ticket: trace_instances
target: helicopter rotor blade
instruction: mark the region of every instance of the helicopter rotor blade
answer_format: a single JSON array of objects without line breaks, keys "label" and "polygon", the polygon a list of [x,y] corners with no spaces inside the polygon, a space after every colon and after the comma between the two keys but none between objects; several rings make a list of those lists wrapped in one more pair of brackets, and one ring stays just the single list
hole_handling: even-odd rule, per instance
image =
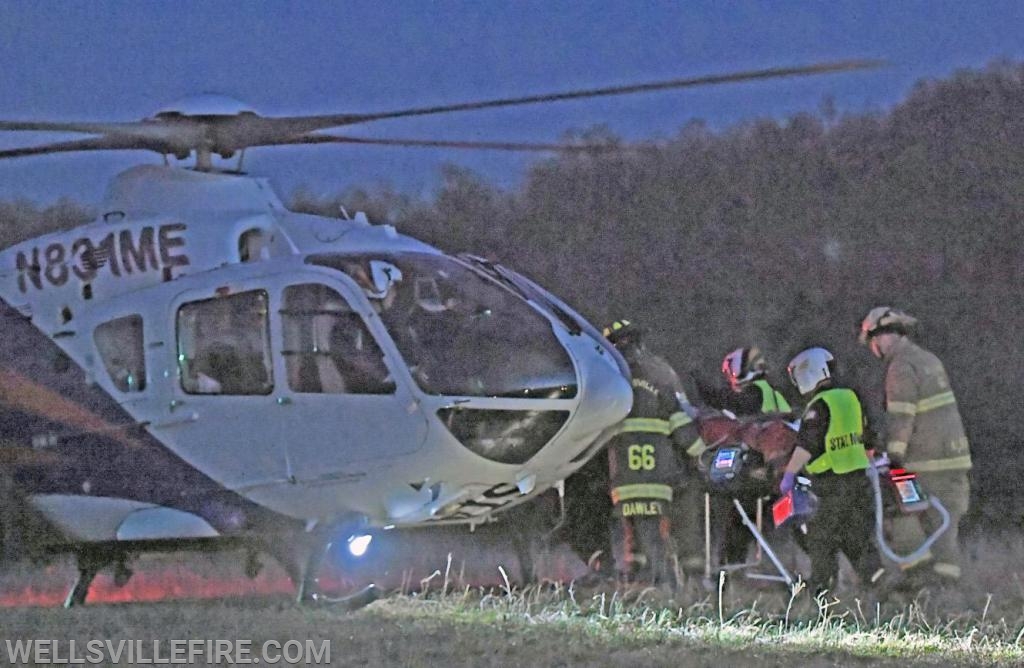
[{"label": "helicopter rotor blade", "polygon": [[885,62],[877,60],[848,60],[800,66],[772,68],[634,84],[425,107],[417,107],[377,113],[263,117],[249,110],[236,113],[215,113],[166,110],[141,121],[124,123],[84,122],[0,121],[0,131],[71,132],[100,135],[94,138],[0,151],[0,159],[72,151],[140,149],[184,157],[195,150],[198,162],[216,154],[227,157],[248,147],[296,144],[337,143],[523,151],[592,151],[596,148],[510,142],[477,142],[389,139],[370,140],[351,137],[334,138],[309,133],[330,128],[389,119],[640,93],[758,80],[815,75],[881,67]]},{"label": "helicopter rotor blade", "polygon": [[0,121],[0,131],[77,133],[142,138],[157,142],[161,141],[172,143],[181,132],[182,124],[176,125],[162,121],[147,120],[131,122],[78,122],[24,121]]},{"label": "helicopter rotor blade", "polygon": [[537,95],[416,108],[368,114],[348,114],[309,116],[277,117],[261,119],[273,123],[280,130],[286,130],[296,134],[332,127],[389,119],[533,104],[608,96],[624,95],[665,90],[797,76],[805,76],[876,68],[886,64],[880,60],[850,60],[801,66],[763,69],[715,75],[708,75],[639,84],[606,87]]},{"label": "helicopter rotor blade", "polygon": [[0,150],[0,159],[23,157],[67,152],[88,151],[145,149],[156,151],[162,153],[169,153],[165,146],[133,136],[103,136],[99,137],[40,145],[13,149]]},{"label": "helicopter rotor blade", "polygon": [[0,121],[0,130],[5,131],[71,132],[94,134],[112,134],[126,132],[135,132],[139,123],[135,122],[123,123],[42,121]]},{"label": "helicopter rotor blade", "polygon": [[369,138],[333,135],[306,135],[300,137],[258,144],[260,146],[318,144],[356,144],[401,147],[434,148],[448,148],[474,150],[496,150],[507,151],[576,153],[599,152],[619,149],[623,147],[607,144],[557,144],[487,141],[437,140],[428,140],[405,138]]}]

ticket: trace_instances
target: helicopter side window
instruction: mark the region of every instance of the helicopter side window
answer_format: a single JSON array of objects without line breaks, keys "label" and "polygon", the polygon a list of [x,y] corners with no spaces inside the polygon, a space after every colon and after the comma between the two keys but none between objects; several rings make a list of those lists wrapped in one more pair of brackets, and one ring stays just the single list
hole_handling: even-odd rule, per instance
[{"label": "helicopter side window", "polygon": [[188,303],[181,306],[177,314],[178,358],[182,389],[190,394],[261,395],[269,394],[273,388],[268,317],[268,297],[265,291],[257,290]]},{"label": "helicopter side window", "polygon": [[143,340],[143,324],[142,317],[138,315],[130,315],[109,321],[98,326],[94,333],[94,342],[112,383],[122,392],[142,392],[146,386],[146,376]]},{"label": "helicopter side window", "polygon": [[240,235],[238,241],[238,247],[239,261],[245,263],[268,259],[269,255],[269,249],[267,235],[263,230],[257,229],[250,229]]},{"label": "helicopter side window", "polygon": [[290,388],[296,392],[330,394],[392,394],[395,390],[395,385],[383,360],[383,354],[358,312],[353,311],[342,296],[327,286],[316,284],[288,286],[284,291],[284,306],[282,312],[284,331],[284,354]]}]

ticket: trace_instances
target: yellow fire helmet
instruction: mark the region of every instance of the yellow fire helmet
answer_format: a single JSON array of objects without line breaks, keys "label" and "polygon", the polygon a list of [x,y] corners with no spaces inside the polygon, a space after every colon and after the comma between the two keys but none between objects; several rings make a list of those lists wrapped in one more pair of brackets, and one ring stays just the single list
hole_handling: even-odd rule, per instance
[{"label": "yellow fire helmet", "polygon": [[909,333],[917,323],[917,319],[901,310],[887,306],[880,306],[872,309],[862,321],[858,338],[860,343],[866,345],[869,339],[876,335],[888,332],[894,332],[905,335]]},{"label": "yellow fire helmet", "polygon": [[641,332],[640,327],[625,319],[615,321],[603,329],[603,336],[614,345],[618,345],[628,340],[637,340]]}]

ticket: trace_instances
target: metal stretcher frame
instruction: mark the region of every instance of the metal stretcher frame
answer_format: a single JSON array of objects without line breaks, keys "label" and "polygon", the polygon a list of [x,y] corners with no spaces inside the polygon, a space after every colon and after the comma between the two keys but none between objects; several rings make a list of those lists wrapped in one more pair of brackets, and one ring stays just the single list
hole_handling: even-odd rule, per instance
[{"label": "metal stretcher frame", "polygon": [[[871,484],[874,498],[875,520],[875,536],[880,550],[885,557],[898,565],[913,563],[921,559],[935,542],[950,527],[950,515],[939,499],[933,495],[928,498],[929,506],[938,512],[941,519],[940,526],[916,549],[908,555],[898,555],[886,542],[883,529],[884,517],[884,509],[879,479],[879,470],[874,466],[870,466],[864,471]],[[757,542],[758,548],[754,561],[735,564],[724,564],[719,566],[719,571],[732,571],[748,569],[760,565],[762,561],[762,553],[768,557],[779,575],[767,573],[744,573],[750,579],[784,582],[791,588],[795,582],[794,577],[777,556],[762,533],[763,519],[763,498],[758,497],[756,509],[756,521],[752,521],[738,499],[732,498],[732,504],[739,514],[744,525],[751,533]],[[705,579],[710,582],[712,573],[712,556],[710,492],[705,492]]]},{"label": "metal stretcher frame", "polygon": [[[730,571],[743,570],[758,566],[762,563],[762,554],[766,554],[779,574],[748,572],[743,575],[750,579],[784,582],[791,587],[795,581],[792,575],[775,553],[763,535],[761,528],[763,524],[763,498],[758,497],[756,505],[756,521],[752,521],[738,499],[731,498],[733,505],[738,512],[745,527],[751,532],[757,543],[757,550],[753,561],[735,564],[724,564],[719,566],[719,571]],[[712,556],[710,493],[705,491],[705,579],[710,582],[712,565]]]}]

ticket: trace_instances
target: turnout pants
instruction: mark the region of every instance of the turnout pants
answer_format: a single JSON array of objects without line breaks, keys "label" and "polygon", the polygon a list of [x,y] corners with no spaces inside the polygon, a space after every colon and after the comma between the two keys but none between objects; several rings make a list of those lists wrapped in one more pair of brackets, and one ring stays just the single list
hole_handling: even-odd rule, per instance
[{"label": "turnout pants", "polygon": [[[959,543],[959,523],[969,506],[970,488],[967,470],[918,473],[918,480],[926,494],[937,497],[950,514],[950,528],[932,544],[931,552],[916,563],[902,566],[903,571],[928,571],[946,581],[958,581],[961,575],[961,553]],[[934,509],[895,518],[892,524],[892,544],[897,553],[906,554],[914,550],[933,532],[941,525],[941,521]]]},{"label": "turnout pants", "polygon": [[814,477],[812,489],[819,499],[819,508],[807,526],[807,533],[802,540],[811,562],[812,570],[808,583],[815,594],[834,589],[838,570],[838,555],[840,551],[849,559],[863,585],[870,585],[881,570],[881,561],[873,538],[874,516],[873,497],[869,481],[863,471],[853,471],[844,475],[824,474]]},{"label": "turnout pants", "polygon": [[705,487],[695,473],[688,473],[681,483],[674,488],[673,499],[670,509],[673,544],[679,560],[679,566],[686,572],[699,574],[703,572],[705,557],[705,528],[704,505]]},{"label": "turnout pants", "polygon": [[673,556],[674,552],[671,536],[671,526],[669,516],[664,515],[645,517],[621,517],[621,539],[620,543],[622,552],[619,570],[621,575],[628,579],[634,579],[652,584],[675,584]]}]

